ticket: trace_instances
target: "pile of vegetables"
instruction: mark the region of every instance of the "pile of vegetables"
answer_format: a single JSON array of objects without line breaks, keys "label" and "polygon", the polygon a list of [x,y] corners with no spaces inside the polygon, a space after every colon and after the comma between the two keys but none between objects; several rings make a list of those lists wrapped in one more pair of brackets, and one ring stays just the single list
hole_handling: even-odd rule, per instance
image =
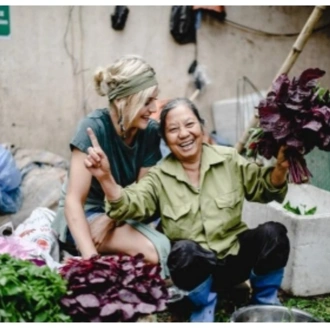
[{"label": "pile of vegetables", "polygon": [[53,271],[48,266],[40,267],[29,261],[17,259],[7,254],[0,254],[0,322],[67,322],[71,321],[70,317],[64,313],[59,302],[62,297],[67,291],[66,283],[61,276]]},{"label": "pile of vegetables", "polygon": [[48,267],[43,259],[35,255],[34,246],[27,243],[16,237],[0,237],[0,322],[60,322],[73,321],[86,322],[135,321],[141,316],[165,310],[168,294],[164,280],[160,276],[160,266],[146,263],[142,254],[133,257],[120,255],[106,256],[96,256],[89,259],[71,258],[55,272]]},{"label": "pile of vegetables", "polygon": [[59,269],[60,273],[68,283],[68,293],[61,299],[61,303],[65,311],[71,316],[73,321],[90,322],[136,321],[139,316],[161,311],[165,310],[168,294],[165,285],[165,281],[160,278],[160,266],[148,264],[144,262],[142,253],[134,257],[120,255],[102,256],[96,256],[89,259],[74,258],[68,259],[65,265]]},{"label": "pile of vegetables", "polygon": [[272,89],[268,94],[266,98],[259,103],[258,108],[260,122],[260,126],[252,130],[249,141],[247,143],[247,156],[254,157],[258,154],[268,159],[276,156],[281,145],[287,146],[286,152],[289,162],[289,178],[290,182],[299,183],[307,182],[312,175],[307,167],[304,155],[308,153],[315,147],[325,151],[330,151],[330,95],[329,91],[316,85],[318,80],[326,72],[317,68],[304,70],[298,78],[293,78],[291,82],[286,74],[280,75],[272,85]]}]

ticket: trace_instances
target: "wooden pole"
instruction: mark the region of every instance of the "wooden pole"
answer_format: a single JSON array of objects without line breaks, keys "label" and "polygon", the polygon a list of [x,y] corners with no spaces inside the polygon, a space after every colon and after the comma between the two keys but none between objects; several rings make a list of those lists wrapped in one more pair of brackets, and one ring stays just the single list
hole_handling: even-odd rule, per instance
[{"label": "wooden pole", "polygon": [[[279,75],[285,73],[287,74],[293,66],[308,40],[311,35],[316,24],[319,20],[325,10],[326,6],[315,6],[314,9],[309,17],[300,33],[292,47],[288,55],[283,64],[277,73],[273,81],[275,81]],[[249,137],[249,130],[254,127],[256,127],[259,121],[258,117],[255,115],[250,122],[247,128],[240,139],[237,143],[235,147],[239,153],[241,153]],[[268,90],[268,93],[271,89],[271,86]]]},{"label": "wooden pole", "polygon": [[192,95],[190,96],[189,100],[193,102],[197,97],[199,95],[200,91],[200,89],[196,89]]}]

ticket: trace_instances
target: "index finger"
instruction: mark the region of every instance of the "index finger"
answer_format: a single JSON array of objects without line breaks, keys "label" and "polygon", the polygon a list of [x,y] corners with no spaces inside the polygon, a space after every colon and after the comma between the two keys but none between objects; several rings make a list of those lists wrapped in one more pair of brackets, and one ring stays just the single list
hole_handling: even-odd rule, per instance
[{"label": "index finger", "polygon": [[100,147],[100,146],[96,137],[93,131],[89,126],[87,129],[87,134],[88,134],[91,141],[93,147]]}]

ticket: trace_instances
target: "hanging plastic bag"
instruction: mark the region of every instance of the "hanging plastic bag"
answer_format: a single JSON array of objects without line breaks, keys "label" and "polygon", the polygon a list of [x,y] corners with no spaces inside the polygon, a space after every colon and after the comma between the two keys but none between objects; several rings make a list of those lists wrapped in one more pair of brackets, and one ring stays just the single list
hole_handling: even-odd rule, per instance
[{"label": "hanging plastic bag", "polygon": [[0,145],[0,215],[5,214],[16,213],[20,208],[22,204],[22,195],[21,191],[20,186],[22,179],[21,172],[16,166],[15,161],[10,151],[6,149]]},{"label": "hanging plastic bag", "polygon": [[192,6],[172,6],[170,20],[170,31],[174,39],[180,44],[185,44],[193,42],[196,42],[195,14]]},{"label": "hanging plastic bag", "polygon": [[127,6],[115,6],[115,10],[114,14],[111,15],[111,19],[112,27],[114,30],[123,30],[125,26],[126,21],[128,16],[129,10]]}]

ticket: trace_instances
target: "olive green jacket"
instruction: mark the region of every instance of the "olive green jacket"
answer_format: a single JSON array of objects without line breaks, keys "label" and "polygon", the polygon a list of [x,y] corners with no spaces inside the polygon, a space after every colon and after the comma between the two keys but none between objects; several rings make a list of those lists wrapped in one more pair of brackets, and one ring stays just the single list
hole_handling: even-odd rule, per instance
[{"label": "olive green jacket", "polygon": [[223,258],[229,254],[237,255],[239,249],[238,234],[246,230],[247,226],[241,219],[244,197],[250,201],[265,203],[275,200],[279,202],[283,201],[288,188],[287,183],[279,189],[271,185],[270,178],[272,167],[261,167],[256,164],[247,161],[233,148],[203,144],[200,178],[200,189],[192,186],[180,162],[171,153],[160,164],[154,167],[138,182],[122,190],[123,196],[116,202],[106,202],[106,211],[110,217],[120,221],[130,218],[141,221],[153,215],[156,211],[160,212],[163,231],[170,240],[185,239],[194,240],[206,249],[216,251],[218,258]]}]

